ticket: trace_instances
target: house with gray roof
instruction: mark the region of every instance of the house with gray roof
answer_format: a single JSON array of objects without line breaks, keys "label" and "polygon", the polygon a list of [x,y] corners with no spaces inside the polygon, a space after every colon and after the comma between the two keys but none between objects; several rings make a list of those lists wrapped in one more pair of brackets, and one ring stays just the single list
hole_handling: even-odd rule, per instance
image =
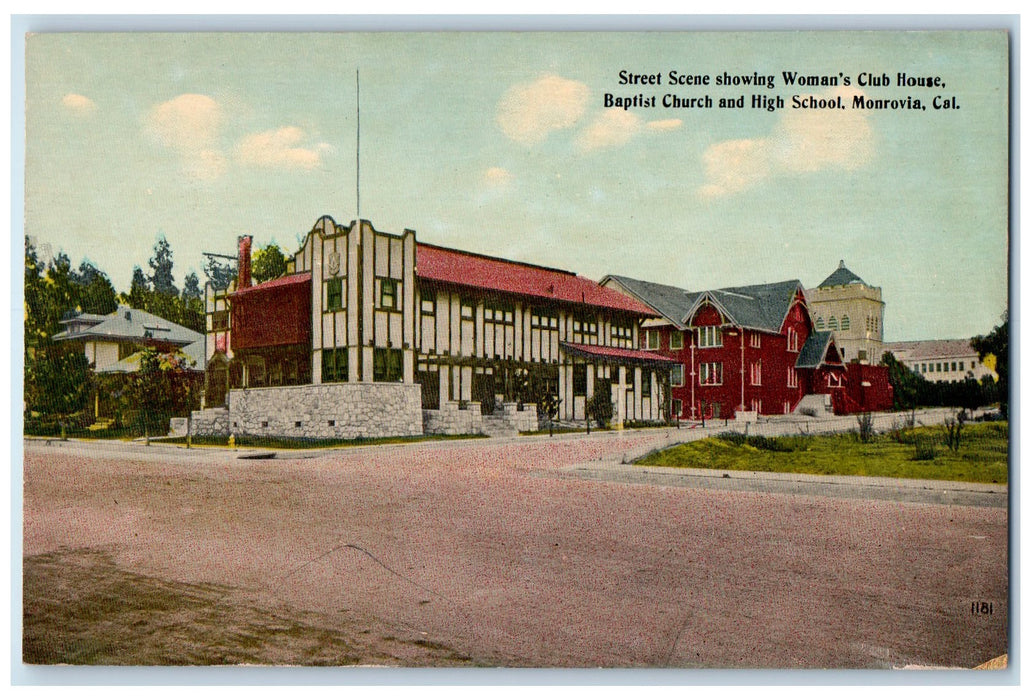
[{"label": "house with gray roof", "polygon": [[133,372],[139,370],[139,353],[146,348],[153,348],[163,353],[181,352],[185,357],[188,368],[200,372],[205,370],[205,335],[150,313],[119,304],[117,311],[107,315],[78,314],[59,321],[64,329],[53,337],[55,341],[80,344],[94,371],[101,374]]}]

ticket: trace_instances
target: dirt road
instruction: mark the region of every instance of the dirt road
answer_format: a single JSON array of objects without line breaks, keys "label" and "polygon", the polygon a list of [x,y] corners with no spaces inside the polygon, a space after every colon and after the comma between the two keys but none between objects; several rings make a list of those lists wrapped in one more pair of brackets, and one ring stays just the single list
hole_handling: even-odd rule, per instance
[{"label": "dirt road", "polygon": [[591,474],[581,478],[574,467],[647,450],[658,438],[654,431],[571,437],[480,440],[338,450],[267,460],[242,460],[230,451],[26,441],[24,477],[25,659],[32,662],[180,664],[240,663],[630,667],[890,668],[911,665],[969,668],[1007,652],[1007,509],[988,505],[956,505],[871,497],[869,491],[827,493],[724,489]]}]

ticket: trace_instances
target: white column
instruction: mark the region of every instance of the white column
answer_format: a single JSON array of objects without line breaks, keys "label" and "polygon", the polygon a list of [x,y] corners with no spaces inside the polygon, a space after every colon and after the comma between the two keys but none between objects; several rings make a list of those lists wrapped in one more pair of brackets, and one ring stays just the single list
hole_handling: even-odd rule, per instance
[{"label": "white column", "polygon": [[620,364],[618,374],[617,397],[616,424],[616,428],[620,430],[624,428],[625,416],[626,390],[626,367]]}]

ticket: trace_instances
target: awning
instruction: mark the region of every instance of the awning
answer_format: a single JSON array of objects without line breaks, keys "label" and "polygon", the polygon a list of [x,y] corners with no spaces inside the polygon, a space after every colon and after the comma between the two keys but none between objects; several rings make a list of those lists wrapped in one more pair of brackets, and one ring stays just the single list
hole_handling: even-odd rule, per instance
[{"label": "awning", "polygon": [[559,345],[571,355],[600,361],[642,365],[670,366],[679,363],[677,360],[660,355],[653,351],[618,348],[603,346],[564,342],[560,341]]}]

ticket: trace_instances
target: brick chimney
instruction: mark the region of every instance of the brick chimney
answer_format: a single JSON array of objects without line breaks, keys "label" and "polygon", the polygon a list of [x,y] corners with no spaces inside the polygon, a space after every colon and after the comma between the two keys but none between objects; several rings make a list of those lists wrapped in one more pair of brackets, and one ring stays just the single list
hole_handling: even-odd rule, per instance
[{"label": "brick chimney", "polygon": [[251,287],[251,252],[252,236],[248,235],[238,236],[238,272],[237,289],[240,290]]}]

